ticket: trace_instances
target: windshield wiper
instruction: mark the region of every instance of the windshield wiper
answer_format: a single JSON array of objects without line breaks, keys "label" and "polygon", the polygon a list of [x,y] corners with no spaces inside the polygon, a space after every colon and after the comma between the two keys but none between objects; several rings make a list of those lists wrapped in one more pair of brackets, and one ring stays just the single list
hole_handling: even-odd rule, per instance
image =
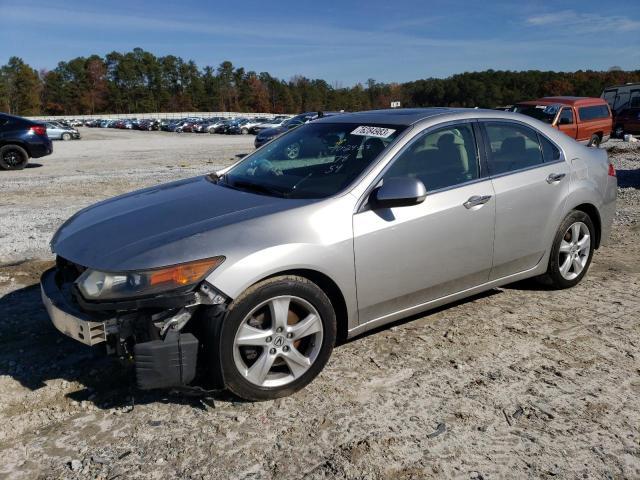
[{"label": "windshield wiper", "polygon": [[287,193],[279,189],[273,187],[241,180],[236,180],[231,184],[225,182],[225,184],[233,187],[256,192],[284,198],[288,197]]}]

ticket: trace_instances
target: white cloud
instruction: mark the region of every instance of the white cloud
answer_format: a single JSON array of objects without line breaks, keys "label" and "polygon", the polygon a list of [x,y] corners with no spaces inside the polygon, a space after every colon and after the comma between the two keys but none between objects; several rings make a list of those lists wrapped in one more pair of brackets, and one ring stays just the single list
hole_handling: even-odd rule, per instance
[{"label": "white cloud", "polygon": [[530,16],[524,21],[528,26],[535,27],[554,27],[565,28],[572,34],[590,33],[606,31],[620,32],[640,30],[640,21],[628,17],[616,15],[600,15],[588,13],[578,13],[572,10],[563,10],[555,12]]}]

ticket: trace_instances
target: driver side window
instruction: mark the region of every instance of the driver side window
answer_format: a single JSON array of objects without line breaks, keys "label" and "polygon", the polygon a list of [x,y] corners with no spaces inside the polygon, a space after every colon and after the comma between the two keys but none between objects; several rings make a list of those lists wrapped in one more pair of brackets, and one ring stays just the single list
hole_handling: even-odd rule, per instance
[{"label": "driver side window", "polygon": [[394,162],[383,178],[387,178],[408,176],[421,180],[428,192],[450,187],[476,179],[480,176],[475,138],[471,124],[464,123],[457,125],[449,126],[421,135],[410,144]]}]

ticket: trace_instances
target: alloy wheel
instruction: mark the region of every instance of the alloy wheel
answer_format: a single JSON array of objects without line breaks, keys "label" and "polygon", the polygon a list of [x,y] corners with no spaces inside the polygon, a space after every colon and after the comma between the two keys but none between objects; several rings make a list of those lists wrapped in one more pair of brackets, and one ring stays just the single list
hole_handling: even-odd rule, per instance
[{"label": "alloy wheel", "polygon": [[290,145],[288,145],[285,149],[286,157],[292,160],[298,158],[300,151],[300,146],[298,143],[294,143]]},{"label": "alloy wheel", "polygon": [[10,167],[14,167],[20,164],[22,160],[20,153],[16,150],[12,149],[10,150],[9,150],[3,155],[3,159],[4,163]]},{"label": "alloy wheel", "polygon": [[589,230],[586,224],[582,222],[574,222],[567,230],[562,238],[560,245],[558,258],[560,275],[567,280],[573,280],[581,274],[588,262],[591,248],[591,239]]},{"label": "alloy wheel", "polygon": [[234,338],[233,357],[236,368],[247,381],[259,387],[280,387],[296,380],[306,373],[316,360],[321,349],[324,331],[322,321],[317,309],[304,299],[293,296],[278,296],[261,303],[245,316],[238,329]]}]

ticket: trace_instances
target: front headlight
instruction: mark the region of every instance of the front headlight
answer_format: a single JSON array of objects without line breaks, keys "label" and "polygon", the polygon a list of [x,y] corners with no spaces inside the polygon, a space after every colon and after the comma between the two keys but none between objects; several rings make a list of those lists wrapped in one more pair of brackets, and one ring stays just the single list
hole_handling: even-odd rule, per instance
[{"label": "front headlight", "polygon": [[201,281],[224,261],[225,257],[220,256],[207,259],[150,270],[115,273],[88,269],[77,279],[76,283],[84,298],[91,300],[103,300],[124,299],[151,295],[165,292],[192,285]]}]

